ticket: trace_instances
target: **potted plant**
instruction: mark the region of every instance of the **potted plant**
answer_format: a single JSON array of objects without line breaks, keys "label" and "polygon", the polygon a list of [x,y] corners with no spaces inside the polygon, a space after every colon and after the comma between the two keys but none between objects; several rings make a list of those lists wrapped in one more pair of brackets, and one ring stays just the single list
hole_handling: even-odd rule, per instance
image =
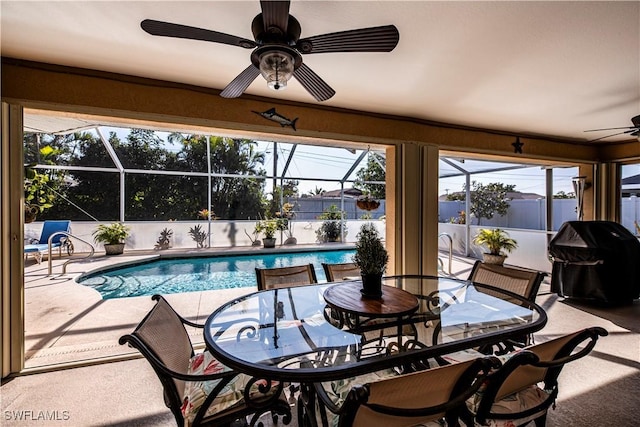
[{"label": "potted plant", "polygon": [[380,205],[380,202],[371,195],[367,193],[362,195],[357,198],[356,203],[357,207],[363,210],[370,211],[377,209]]},{"label": "potted plant", "polygon": [[266,220],[261,220],[256,223],[255,230],[256,233],[262,233],[265,237],[262,239],[264,248],[274,248],[276,242],[275,235],[276,231],[280,230],[284,230],[286,226],[286,222],[281,219],[264,219]]},{"label": "potted plant", "polygon": [[485,263],[502,265],[507,256],[504,252],[510,252],[517,247],[517,243],[514,239],[510,238],[507,232],[499,228],[494,229],[482,229],[474,236],[473,243],[486,247],[490,251],[483,254],[483,259]]},{"label": "potted plant", "polygon": [[353,262],[358,266],[361,272],[363,287],[362,291],[363,296],[370,298],[379,298],[382,294],[382,285],[381,281],[383,273],[385,272],[388,261],[388,254],[383,244],[377,229],[373,223],[365,223],[361,227],[357,235],[356,248],[356,252],[353,258]]},{"label": "potted plant", "polygon": [[126,238],[130,235],[130,228],[121,223],[114,223],[110,224],[101,224],[93,233],[94,239],[96,243],[103,243],[105,248],[106,255],[117,255],[123,253]]},{"label": "potted plant", "polygon": [[337,206],[334,203],[317,218],[323,220],[322,224],[316,232],[318,241],[322,243],[327,242],[333,242],[340,241],[343,233],[346,237],[347,232],[346,225],[342,220],[344,212],[339,210]]},{"label": "potted plant", "polygon": [[294,210],[294,205],[291,203],[284,203],[281,212],[276,212],[276,217],[283,222],[282,226],[285,234],[287,238],[283,243],[285,245],[293,245],[297,244],[297,239],[293,235],[293,223],[292,219],[295,218],[296,213]]}]

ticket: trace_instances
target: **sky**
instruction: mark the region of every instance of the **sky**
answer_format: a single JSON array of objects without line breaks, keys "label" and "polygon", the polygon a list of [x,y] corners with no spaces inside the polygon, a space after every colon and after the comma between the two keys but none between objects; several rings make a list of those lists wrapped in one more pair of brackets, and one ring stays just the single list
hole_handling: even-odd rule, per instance
[{"label": "sky", "polygon": [[[545,180],[546,170],[538,166],[527,167],[527,168],[508,171],[503,171],[471,175],[471,181],[476,181],[486,185],[487,184],[496,182],[515,185],[515,190],[524,193],[534,193],[544,196],[546,192],[545,185]],[[573,167],[569,168],[553,168],[553,194],[560,192],[569,193],[574,191],[572,182],[572,178],[578,175],[578,167]],[[446,178],[440,179],[439,192],[441,195],[462,190],[465,182],[465,176]],[[498,167],[500,167],[500,163],[493,163]]]},{"label": "sky", "polygon": [[624,165],[622,166],[621,177],[623,179],[632,176],[640,174],[640,164],[635,164],[631,165]]}]

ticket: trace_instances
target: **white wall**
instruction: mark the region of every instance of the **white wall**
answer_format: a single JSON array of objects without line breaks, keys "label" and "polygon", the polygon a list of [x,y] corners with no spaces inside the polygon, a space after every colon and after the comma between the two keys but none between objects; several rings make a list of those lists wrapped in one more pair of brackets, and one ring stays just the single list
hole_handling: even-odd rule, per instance
[{"label": "white wall", "polygon": [[[547,237],[555,234],[537,230],[509,229],[504,229],[509,233],[510,237],[517,241],[518,247],[508,255],[506,263],[534,269],[547,272],[551,272],[552,264],[548,259],[547,254],[547,248],[548,244]],[[464,256],[466,225],[439,223],[439,233],[445,233],[451,236],[453,241],[453,253]],[[472,243],[473,238],[480,228],[484,228],[479,226],[470,226],[470,256],[481,260],[484,249]],[[448,254],[449,246],[448,239],[444,238],[439,238],[438,245],[440,250]],[[445,263],[445,270],[447,260],[443,259]]]},{"label": "white wall", "polygon": [[[198,225],[211,236],[210,247],[245,247],[250,246],[256,221],[226,221],[216,220],[211,222],[211,227],[209,232],[209,223],[205,221],[178,221],[146,222],[140,221],[124,222],[127,226],[131,227],[131,236],[127,239],[125,250],[149,250],[154,248],[162,230],[166,228],[172,230],[171,247],[175,248],[194,249],[198,246],[189,234],[189,230]],[[299,221],[295,220],[293,224],[293,234],[299,244],[311,244],[316,243],[316,231],[323,222],[319,220]],[[71,234],[94,245],[97,251],[102,251],[101,246],[94,243],[92,234],[100,222],[81,222],[77,221],[71,223]],[[345,242],[352,243],[356,241],[356,236],[361,225],[370,221],[356,220],[348,220],[347,225],[347,234]],[[25,236],[26,240],[39,238],[43,222],[35,222],[25,225]],[[90,247],[79,240],[74,238],[74,247],[77,252],[90,252]],[[373,221],[384,240],[385,234],[385,225],[383,221],[375,220]],[[277,233],[278,244],[282,243],[287,237],[283,234]]]},{"label": "white wall", "polygon": [[[482,219],[482,226],[508,228],[518,228],[534,230],[545,230],[545,224],[544,219],[546,215],[544,198],[536,200],[510,200],[510,208],[505,216],[495,216],[492,220]],[[553,199],[553,222],[552,229],[557,231],[564,222],[577,220],[576,205],[576,199]],[[640,221],[640,197],[634,197],[621,198],[621,224],[630,230],[633,234],[637,234],[635,230],[634,221]],[[451,218],[458,217],[459,211],[464,210],[464,202],[458,201],[439,201],[439,221],[446,223]],[[473,219],[472,223],[476,223],[477,219]]]}]

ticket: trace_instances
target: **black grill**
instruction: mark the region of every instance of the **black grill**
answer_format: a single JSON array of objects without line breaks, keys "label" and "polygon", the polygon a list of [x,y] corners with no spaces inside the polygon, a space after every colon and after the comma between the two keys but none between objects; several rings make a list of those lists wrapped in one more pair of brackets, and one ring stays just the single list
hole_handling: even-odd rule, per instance
[{"label": "black grill", "polygon": [[553,260],[551,283],[551,291],[561,296],[591,300],[611,304],[629,303],[640,297],[640,243],[636,237],[620,224],[608,221],[570,221],[564,223],[549,244],[549,253]]}]

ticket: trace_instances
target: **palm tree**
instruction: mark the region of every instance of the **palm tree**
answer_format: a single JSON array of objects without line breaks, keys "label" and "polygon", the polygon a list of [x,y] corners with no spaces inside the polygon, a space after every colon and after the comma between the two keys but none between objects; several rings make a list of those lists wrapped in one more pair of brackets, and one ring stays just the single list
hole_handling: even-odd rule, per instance
[{"label": "palm tree", "polygon": [[[264,211],[264,180],[252,176],[265,176],[266,172],[262,167],[265,157],[264,153],[256,151],[257,144],[253,140],[213,136],[195,135],[185,135],[178,133],[173,133],[168,136],[168,141],[174,144],[183,144],[177,160],[192,170],[205,173],[208,169],[206,162],[207,156],[207,143],[209,147],[211,164],[211,172],[226,176],[214,176],[211,180],[212,202],[212,209],[216,216],[227,219],[237,219],[258,218]],[[200,202],[202,206],[194,207],[194,212],[206,207]],[[202,202],[206,201],[206,190],[203,194]],[[247,177],[238,178],[231,175],[242,175]]]},{"label": "palm tree", "polygon": [[316,186],[314,190],[309,190],[308,193],[309,195],[314,196],[320,196],[324,194],[327,191],[322,188],[320,186],[320,188]]}]

